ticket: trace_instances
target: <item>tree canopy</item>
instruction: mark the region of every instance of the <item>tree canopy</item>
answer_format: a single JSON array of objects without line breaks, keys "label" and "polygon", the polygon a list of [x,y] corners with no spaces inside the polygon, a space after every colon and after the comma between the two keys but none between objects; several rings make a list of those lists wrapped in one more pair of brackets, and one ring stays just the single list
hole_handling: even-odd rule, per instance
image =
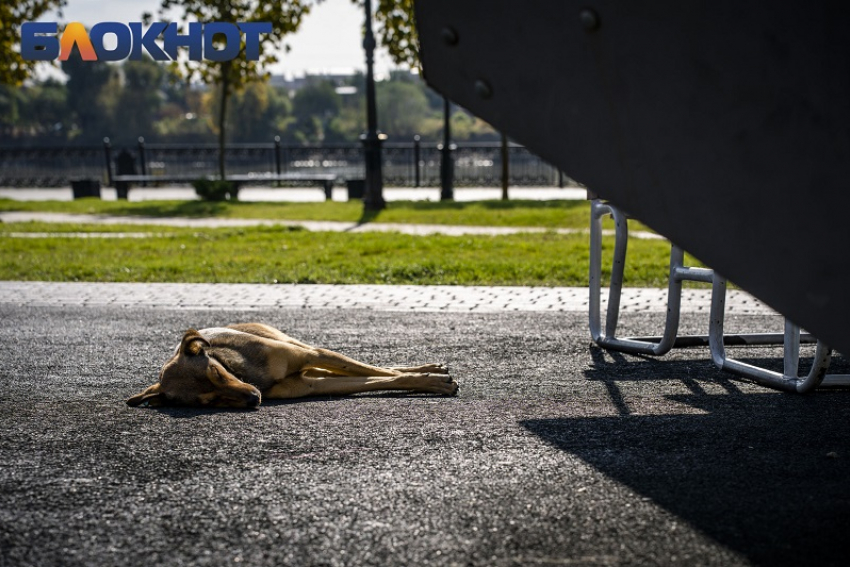
[{"label": "tree canopy", "polygon": [[0,5],[0,84],[11,85],[20,85],[25,80],[31,77],[36,62],[22,59],[18,46],[20,42],[20,27],[22,23],[35,20],[50,10],[60,8],[66,4],[66,0],[1,0]]},{"label": "tree canopy", "polygon": [[[272,32],[259,35],[259,46],[260,56],[258,60],[252,60],[245,57],[246,43],[242,41],[239,54],[235,59],[223,61],[181,59],[173,64],[186,79],[196,78],[209,85],[217,85],[220,93],[217,124],[220,151],[219,174],[225,177],[224,147],[226,142],[227,110],[229,100],[233,92],[242,91],[246,85],[252,82],[266,79],[269,75],[262,69],[278,60],[275,53],[285,48],[284,37],[298,29],[304,16],[309,13],[314,0],[161,0],[160,9],[163,13],[173,9],[181,10],[183,21],[245,23],[268,22],[272,24]],[[145,13],[144,20],[150,20],[151,16]]]},{"label": "tree canopy", "polygon": [[[376,0],[374,19],[377,26],[376,32],[379,38],[380,45],[386,48],[392,60],[398,65],[412,69],[419,68],[419,46],[415,23],[413,0]],[[352,0],[353,3],[363,6],[365,0]]]}]

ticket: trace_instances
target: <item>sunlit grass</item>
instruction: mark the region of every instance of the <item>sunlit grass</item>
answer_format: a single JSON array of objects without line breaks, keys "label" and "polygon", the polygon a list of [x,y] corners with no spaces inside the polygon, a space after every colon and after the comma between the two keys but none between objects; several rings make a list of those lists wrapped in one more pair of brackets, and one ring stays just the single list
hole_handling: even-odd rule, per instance
[{"label": "sunlit grass", "polygon": [[[314,232],[284,227],[261,227],[241,229],[196,229],[130,226],[74,225],[38,223],[0,223],[0,280],[59,281],[142,282],[321,283],[586,286],[588,267],[588,239],[586,234],[561,235],[553,232],[502,236],[413,236],[395,233],[348,233]],[[626,281],[629,286],[665,286],[670,245],[661,240],[633,240],[630,244]],[[146,238],[82,238],[54,235],[44,238],[21,238],[10,235],[19,232],[151,232]],[[606,257],[610,252],[614,239],[604,238]]]}]

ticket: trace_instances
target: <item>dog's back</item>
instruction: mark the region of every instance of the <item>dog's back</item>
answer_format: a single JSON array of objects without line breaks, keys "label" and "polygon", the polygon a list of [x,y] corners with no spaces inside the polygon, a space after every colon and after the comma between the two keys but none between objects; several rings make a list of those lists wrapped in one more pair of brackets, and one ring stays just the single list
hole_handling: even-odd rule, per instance
[{"label": "dog's back", "polygon": [[272,365],[270,354],[276,343],[298,343],[278,330],[268,326],[256,323],[250,323],[203,329],[198,332],[211,343],[206,353],[218,361],[232,374],[239,379],[253,385],[262,391],[270,387],[281,378]]}]

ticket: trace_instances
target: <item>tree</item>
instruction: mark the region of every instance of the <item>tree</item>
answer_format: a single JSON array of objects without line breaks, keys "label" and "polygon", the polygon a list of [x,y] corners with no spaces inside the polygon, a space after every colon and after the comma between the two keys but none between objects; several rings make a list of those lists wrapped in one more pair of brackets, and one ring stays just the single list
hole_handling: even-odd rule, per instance
[{"label": "tree", "polygon": [[121,68],[124,80],[115,112],[116,123],[121,125],[120,131],[115,133],[118,141],[123,142],[134,140],[140,136],[148,138],[155,132],[155,123],[158,111],[162,103],[162,96],[160,90],[163,82],[164,70],[162,66],[151,59],[145,58],[137,61],[129,60],[124,62]]},{"label": "tree", "polygon": [[18,89],[10,87],[6,85],[0,85],[0,134],[7,138],[15,135],[20,125],[21,119],[21,108],[26,103],[23,94]]},{"label": "tree", "polygon": [[37,62],[22,59],[20,52],[15,46],[20,42],[20,27],[22,23],[35,20],[52,9],[58,9],[66,4],[66,0],[3,0],[0,4],[0,84],[17,86],[30,77]]},{"label": "tree", "polygon": [[[313,0],[161,0],[161,13],[175,8],[182,9],[184,21],[246,23],[267,22],[272,23],[272,33],[259,35],[260,57],[258,61],[248,60],[245,56],[246,45],[243,40],[238,57],[228,61],[193,60],[180,59],[176,64],[186,78],[197,78],[208,84],[218,85],[220,98],[218,108],[217,122],[219,150],[219,174],[223,180],[225,176],[225,165],[224,150],[226,142],[227,113],[228,101],[233,93],[243,89],[249,82],[268,79],[268,73],[260,72],[264,67],[277,61],[273,52],[284,48],[284,37],[298,29],[303,17],[309,12]],[[143,19],[150,20],[150,15],[146,13]]]},{"label": "tree", "polygon": [[[380,44],[387,49],[391,58],[396,64],[413,69],[419,68],[419,47],[414,14],[414,0],[378,0],[374,20],[377,26],[377,33],[380,39]],[[363,6],[363,0],[352,0],[353,3]]]},{"label": "tree", "polygon": [[293,114],[296,120],[295,126],[298,139],[303,143],[320,143],[324,140],[330,121],[339,114],[342,104],[340,96],[336,93],[335,86],[329,81],[320,80],[312,82],[298,91],[293,98]]},{"label": "tree", "polygon": [[106,97],[117,96],[116,91],[109,88],[114,76],[114,68],[102,61],[83,61],[80,55],[79,49],[75,46],[67,60],[61,63],[62,71],[69,77],[66,83],[68,108],[76,122],[77,136],[88,142],[93,142],[107,134],[111,116],[108,107],[115,107],[116,104],[104,104]]},{"label": "tree", "polygon": [[420,86],[410,82],[394,80],[380,83],[377,88],[377,104],[382,121],[382,129],[391,135],[403,138],[408,138],[421,133],[423,123],[430,113],[427,97]]},{"label": "tree", "polygon": [[239,142],[249,142],[270,141],[276,135],[287,128],[290,122],[294,120],[291,116],[292,103],[287,95],[279,91],[265,82],[255,82],[245,87],[243,91],[235,95],[230,116],[230,129],[233,133],[232,140]]},{"label": "tree", "polygon": [[21,115],[21,121],[30,134],[44,140],[65,140],[68,133],[69,120],[67,106],[67,91],[64,84],[54,79],[49,79],[44,82],[32,85],[24,89],[23,93],[26,98]]}]

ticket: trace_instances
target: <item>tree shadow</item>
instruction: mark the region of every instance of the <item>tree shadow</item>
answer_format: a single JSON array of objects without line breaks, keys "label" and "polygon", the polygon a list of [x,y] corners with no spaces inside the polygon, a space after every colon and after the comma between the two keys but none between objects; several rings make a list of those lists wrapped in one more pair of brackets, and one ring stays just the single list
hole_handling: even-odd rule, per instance
[{"label": "tree shadow", "polygon": [[411,201],[399,202],[394,204],[408,209],[422,211],[463,210],[470,208],[481,208],[493,210],[509,210],[518,208],[529,209],[553,209],[564,210],[588,207],[587,201],[581,200],[480,200],[476,201]]},{"label": "tree shadow", "polygon": [[122,216],[136,216],[160,218],[165,217],[180,217],[197,218],[222,216],[234,203],[217,202],[198,200],[196,201],[168,202],[152,202],[142,205],[122,207],[116,207],[110,210],[110,214]]},{"label": "tree shadow", "polygon": [[368,210],[364,207],[360,217],[357,221],[356,226],[361,226],[375,221],[379,216],[381,211],[373,210]]}]

